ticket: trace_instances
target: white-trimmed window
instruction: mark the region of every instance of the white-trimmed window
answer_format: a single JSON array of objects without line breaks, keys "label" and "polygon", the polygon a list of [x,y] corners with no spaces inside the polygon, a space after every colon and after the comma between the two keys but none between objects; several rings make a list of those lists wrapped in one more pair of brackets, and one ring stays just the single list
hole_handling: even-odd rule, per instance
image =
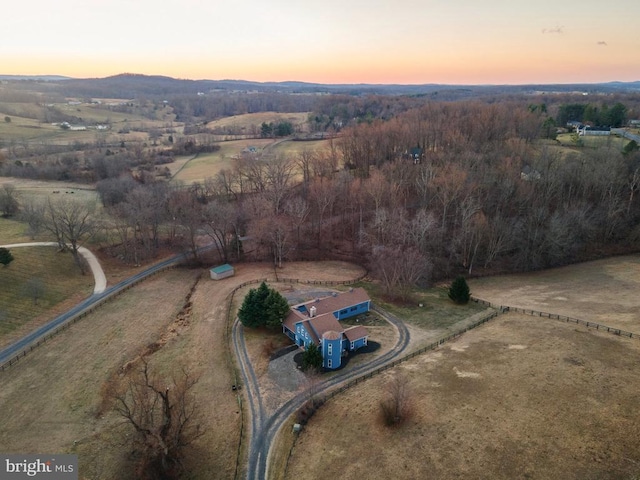
[{"label": "white-trimmed window", "polygon": [[330,343],[328,343],[327,348],[327,353],[330,357],[332,354],[332,344]]},{"label": "white-trimmed window", "polygon": [[328,368],[332,368],[332,360],[330,359],[328,359]]},{"label": "white-trimmed window", "polygon": [[363,345],[366,346],[367,344],[367,337],[364,337],[363,341]]},{"label": "white-trimmed window", "polygon": [[355,342],[352,341],[350,345],[351,345],[351,350],[354,350],[355,348]]}]

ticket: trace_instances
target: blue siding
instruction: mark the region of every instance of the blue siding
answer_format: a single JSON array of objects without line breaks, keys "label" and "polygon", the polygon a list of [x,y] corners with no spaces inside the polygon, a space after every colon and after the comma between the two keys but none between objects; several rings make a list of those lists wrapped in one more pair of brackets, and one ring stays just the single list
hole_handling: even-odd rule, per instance
[{"label": "blue siding", "polygon": [[334,316],[339,320],[340,320],[361,314],[361,313],[365,313],[369,311],[369,307],[370,301],[367,301],[362,303],[345,308],[341,310],[334,312]]},{"label": "blue siding", "polygon": [[323,366],[329,369],[335,369],[341,366],[342,340],[339,338],[335,340],[322,339],[322,344]]},{"label": "blue siding", "polygon": [[342,340],[343,349],[349,351],[354,351],[366,345],[366,338],[361,338],[353,342],[353,349],[350,341],[346,339]]}]

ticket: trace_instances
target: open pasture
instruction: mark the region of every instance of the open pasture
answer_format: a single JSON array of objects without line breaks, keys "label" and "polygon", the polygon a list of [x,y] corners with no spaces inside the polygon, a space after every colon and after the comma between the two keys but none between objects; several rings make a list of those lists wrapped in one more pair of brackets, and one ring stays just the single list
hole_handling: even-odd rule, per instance
[{"label": "open pasture", "polygon": [[321,140],[303,141],[285,140],[274,145],[270,152],[282,156],[297,157],[305,151],[312,152],[328,152],[330,149],[330,144],[331,140]]},{"label": "open pasture", "polygon": [[[65,197],[82,202],[96,202],[100,205],[99,199],[97,194],[91,185],[69,182],[43,181],[10,177],[0,177],[0,187],[5,184],[9,184],[14,186],[17,192],[19,202],[23,202],[33,200],[45,200],[50,197],[54,199],[61,197]],[[3,237],[0,232],[0,239]]]},{"label": "open pasture", "polygon": [[[202,182],[206,178],[215,176],[220,170],[232,168],[234,159],[240,156],[244,150],[250,147],[256,147],[258,152],[262,151],[269,144],[273,143],[273,139],[252,139],[250,140],[237,140],[220,143],[220,150],[212,153],[199,155],[195,158],[184,165],[173,179],[187,183]],[[171,164],[167,165],[171,170]]]},{"label": "open pasture", "polygon": [[[640,365],[640,342],[552,320],[511,313],[499,317],[430,353],[426,353],[352,388],[331,400],[317,412],[300,435],[289,459],[285,479],[315,479],[321,471],[323,477],[349,479],[483,478],[500,479],[634,479],[640,472],[640,414],[636,407],[640,378],[636,373]],[[412,412],[400,427],[390,429],[382,425],[379,403],[384,397],[388,382],[398,373],[408,379]]]},{"label": "open pasture", "polygon": [[576,143],[574,133],[568,133],[566,134],[561,134],[557,136],[557,142],[564,147],[585,147],[590,148],[609,147],[621,150],[625,147],[629,140],[617,135],[597,136],[578,136],[578,142]]},{"label": "open pasture", "polygon": [[613,327],[640,334],[640,255],[631,255],[610,258],[531,273],[507,275],[469,280],[472,295],[499,305],[504,305],[564,315]]},{"label": "open pasture", "polygon": [[[7,346],[52,318],[70,308],[91,294],[94,286],[93,276],[89,274],[82,276],[70,253],[59,253],[55,247],[25,247],[9,249],[15,260],[6,267],[0,267],[0,347]],[[0,245],[6,242],[0,237]]]},{"label": "open pasture", "polygon": [[267,123],[290,122],[296,130],[303,128],[306,123],[308,115],[306,112],[294,113],[264,112],[258,112],[232,116],[212,121],[207,124],[208,128],[213,129],[220,128],[231,129],[240,133],[248,135],[260,134],[262,123]]}]

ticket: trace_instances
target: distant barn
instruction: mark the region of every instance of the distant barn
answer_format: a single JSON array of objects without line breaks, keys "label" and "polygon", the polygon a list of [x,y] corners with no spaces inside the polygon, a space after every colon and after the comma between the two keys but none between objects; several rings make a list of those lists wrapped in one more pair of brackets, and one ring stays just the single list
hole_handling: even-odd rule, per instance
[{"label": "distant barn", "polygon": [[229,264],[225,264],[210,269],[210,275],[212,280],[218,280],[233,276],[234,276],[235,272],[233,267]]}]

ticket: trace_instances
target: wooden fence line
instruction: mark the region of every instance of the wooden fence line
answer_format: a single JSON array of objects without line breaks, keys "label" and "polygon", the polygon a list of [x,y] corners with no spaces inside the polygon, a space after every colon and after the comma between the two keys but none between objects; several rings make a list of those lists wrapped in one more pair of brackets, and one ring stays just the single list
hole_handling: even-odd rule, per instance
[{"label": "wooden fence line", "polygon": [[33,350],[52,338],[63,330],[69,327],[108,302],[112,300],[122,293],[143,281],[157,274],[165,271],[171,268],[176,268],[178,264],[170,264],[132,281],[132,282],[113,291],[95,303],[79,312],[71,316],[64,322],[58,326],[51,332],[46,333],[35,341],[28,345],[19,353],[0,365],[0,371],[3,371],[16,363],[28,353],[32,352]]},{"label": "wooden fence line", "polygon": [[586,326],[586,327],[604,331],[620,336],[623,336],[636,339],[640,338],[640,334],[630,332],[617,328],[597,323],[563,315],[529,309],[525,309],[517,307],[505,306],[497,306],[487,301],[478,298],[472,297],[471,300],[477,303],[494,308],[500,309],[501,312],[511,311],[528,315],[542,317],[559,320],[569,323],[574,323]]}]

